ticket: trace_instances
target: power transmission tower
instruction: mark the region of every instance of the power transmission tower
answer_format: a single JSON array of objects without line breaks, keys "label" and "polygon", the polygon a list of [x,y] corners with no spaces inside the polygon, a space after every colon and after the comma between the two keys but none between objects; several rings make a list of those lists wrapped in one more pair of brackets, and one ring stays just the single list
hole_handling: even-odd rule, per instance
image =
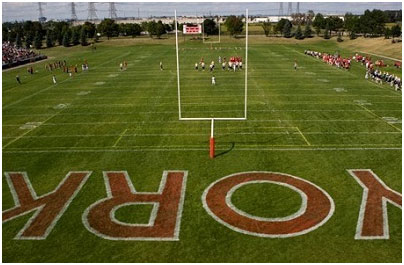
[{"label": "power transmission tower", "polygon": [[89,2],[88,5],[88,20],[93,20],[98,19],[97,13],[96,12],[95,3],[93,2]]},{"label": "power transmission tower", "polygon": [[288,9],[287,14],[289,17],[292,13],[292,2],[288,2]]},{"label": "power transmission tower", "polygon": [[70,3],[71,7],[71,19],[72,21],[76,21],[78,19],[77,16],[75,8],[75,2],[72,2]]},{"label": "power transmission tower", "polygon": [[297,14],[300,14],[300,4],[301,3],[297,2],[296,11]]},{"label": "power transmission tower", "polygon": [[117,17],[116,11],[117,11],[115,7],[115,3],[114,2],[110,2],[109,5],[109,15],[111,19],[116,19]]},{"label": "power transmission tower", "polygon": [[43,8],[42,6],[47,4],[45,3],[38,2],[38,8],[39,14],[38,21],[41,22],[45,22],[46,20],[46,19],[43,14]]},{"label": "power transmission tower", "polygon": [[279,9],[278,20],[282,19],[280,18],[284,15],[283,11],[284,13],[283,8],[283,2],[278,3],[280,4]]}]

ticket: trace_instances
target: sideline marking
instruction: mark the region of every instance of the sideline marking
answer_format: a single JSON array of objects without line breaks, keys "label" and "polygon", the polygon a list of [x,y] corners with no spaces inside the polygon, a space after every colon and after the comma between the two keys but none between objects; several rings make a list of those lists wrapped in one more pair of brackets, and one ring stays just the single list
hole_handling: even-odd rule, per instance
[{"label": "sideline marking", "polygon": [[394,58],[390,57],[383,56],[371,53],[360,51],[359,52],[361,53],[373,55],[378,57],[385,58],[392,60],[400,61],[401,63],[401,60],[399,59]]}]

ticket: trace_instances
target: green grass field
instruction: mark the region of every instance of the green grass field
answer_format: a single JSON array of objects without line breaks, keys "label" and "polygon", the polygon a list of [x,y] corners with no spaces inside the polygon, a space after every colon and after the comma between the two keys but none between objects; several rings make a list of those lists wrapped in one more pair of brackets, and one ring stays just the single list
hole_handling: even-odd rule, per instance
[{"label": "green grass field", "polygon": [[[44,62],[34,64],[35,75],[28,75],[24,67],[2,73],[3,172],[26,171],[38,196],[50,192],[58,185],[69,171],[93,171],[88,180],[45,240],[17,240],[13,239],[33,214],[32,212],[2,224],[2,262],[402,262],[402,210],[388,203],[389,240],[354,240],[363,190],[346,169],[371,169],[391,188],[400,193],[402,188],[402,135],[401,131],[402,107],[401,94],[387,85],[378,85],[364,79],[365,68],[354,61],[350,71],[339,70],[302,53],[307,49],[353,55],[354,51],[342,49],[334,42],[312,42],[300,44],[260,44],[250,43],[248,66],[248,121],[219,121],[215,122],[216,159],[209,159],[210,121],[178,121],[177,83],[175,49],[172,40],[161,44],[133,39],[116,45],[112,41],[99,44],[95,53],[88,47],[54,48],[41,51],[55,60],[65,60],[72,65],[88,60],[90,69],[70,77],[60,70],[54,71],[59,84],[52,85],[52,73],[44,70]],[[300,177],[322,187],[335,201],[335,213],[324,225],[307,234],[288,238],[262,238],[236,232],[215,221],[203,208],[201,198],[204,191],[214,181],[228,175],[248,171],[265,171],[280,172]],[[156,192],[164,170],[188,170],[188,176],[179,237],[180,241],[114,241],[103,239],[88,231],[82,223],[82,213],[94,202],[107,196],[102,171],[127,171],[137,191]],[[235,72],[221,71],[217,57],[244,56],[244,39],[211,45],[195,41],[180,42],[181,97],[183,117],[242,117],[244,108],[244,71]],[[297,193],[284,187],[273,185],[246,185],[234,193],[233,203],[240,209],[253,215],[264,217],[280,217],[292,214],[300,208],[301,200]],[[116,213],[116,218],[124,222],[146,222],[152,209],[146,205],[122,207]],[[203,57],[207,63],[216,60],[216,87],[210,85],[211,75],[208,70],[195,72],[192,67]],[[4,210],[14,207],[14,200],[4,176],[2,182],[2,206]],[[119,71],[119,62],[128,61],[128,70]],[[20,74],[23,84],[19,86],[15,81],[16,74]],[[295,59],[300,67],[297,71],[292,70]],[[159,61],[164,63],[164,71],[159,70]]]}]

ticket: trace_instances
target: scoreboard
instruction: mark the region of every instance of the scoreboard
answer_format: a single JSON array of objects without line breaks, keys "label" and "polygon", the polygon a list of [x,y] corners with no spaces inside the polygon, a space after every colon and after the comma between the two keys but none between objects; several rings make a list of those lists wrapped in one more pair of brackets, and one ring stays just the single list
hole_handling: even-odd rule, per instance
[{"label": "scoreboard", "polygon": [[202,27],[199,23],[198,25],[183,25],[183,34],[201,34],[202,32]]}]

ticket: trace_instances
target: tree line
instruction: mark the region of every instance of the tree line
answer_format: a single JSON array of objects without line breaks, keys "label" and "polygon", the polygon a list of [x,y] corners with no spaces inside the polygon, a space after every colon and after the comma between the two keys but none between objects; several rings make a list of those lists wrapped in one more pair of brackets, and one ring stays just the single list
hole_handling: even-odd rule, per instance
[{"label": "tree line", "polygon": [[[74,26],[70,23],[65,21],[51,21],[44,23],[34,21],[16,22],[3,22],[2,36],[4,41],[9,41],[21,47],[41,49],[44,45],[43,40],[46,47],[52,47],[58,45],[62,45],[66,47],[77,45],[85,46],[89,44],[88,38],[96,42],[101,35],[108,38],[120,36],[128,36],[137,37],[143,32],[147,32],[149,36],[159,38],[163,35],[176,29],[174,23],[166,24],[161,21],[142,22],[141,24],[131,23],[117,23],[111,19],[104,19],[97,25],[88,21],[81,25]],[[309,11],[305,14],[292,14],[291,20],[281,19],[278,23],[264,22],[261,25],[266,36],[274,35],[289,38],[294,37],[298,39],[310,38],[314,35],[313,28],[318,36],[322,33],[324,38],[328,39],[334,34],[338,35],[338,40],[345,31],[353,40],[359,35],[370,37],[384,36],[388,38],[401,36],[401,27],[397,24],[391,27],[386,27],[386,23],[401,20],[401,11],[384,11],[376,10],[366,10],[363,15],[345,14],[344,20],[337,16],[324,17],[320,12],[315,15],[313,11]],[[235,37],[244,30],[244,16],[228,16],[224,23],[229,34]],[[218,33],[219,29],[215,19],[205,19],[203,23],[204,33],[210,35]],[[178,31],[182,30],[183,25],[178,24]]]},{"label": "tree line", "polygon": [[[312,18],[314,13],[310,11],[305,15],[292,15],[292,20],[282,19],[276,24],[268,22],[262,23],[262,27],[266,36],[273,34],[279,36],[279,34],[286,38],[294,37],[297,39],[312,37],[313,29],[318,37],[322,32],[325,39],[329,39],[333,34],[338,36],[340,40],[343,33],[347,33],[351,39],[355,39],[359,35],[366,37],[378,37],[383,35],[387,38],[401,36],[401,29],[400,25],[396,24],[391,27],[386,26],[386,23],[391,23],[391,21],[398,21],[393,18],[401,18],[401,12],[385,11],[378,10],[366,10],[363,15],[354,15],[351,13],[346,13],[343,19],[337,16],[330,16],[326,17],[319,13],[318,13]],[[293,24],[297,25],[296,29],[293,32]],[[305,26],[304,30],[302,30],[301,26]]]}]

